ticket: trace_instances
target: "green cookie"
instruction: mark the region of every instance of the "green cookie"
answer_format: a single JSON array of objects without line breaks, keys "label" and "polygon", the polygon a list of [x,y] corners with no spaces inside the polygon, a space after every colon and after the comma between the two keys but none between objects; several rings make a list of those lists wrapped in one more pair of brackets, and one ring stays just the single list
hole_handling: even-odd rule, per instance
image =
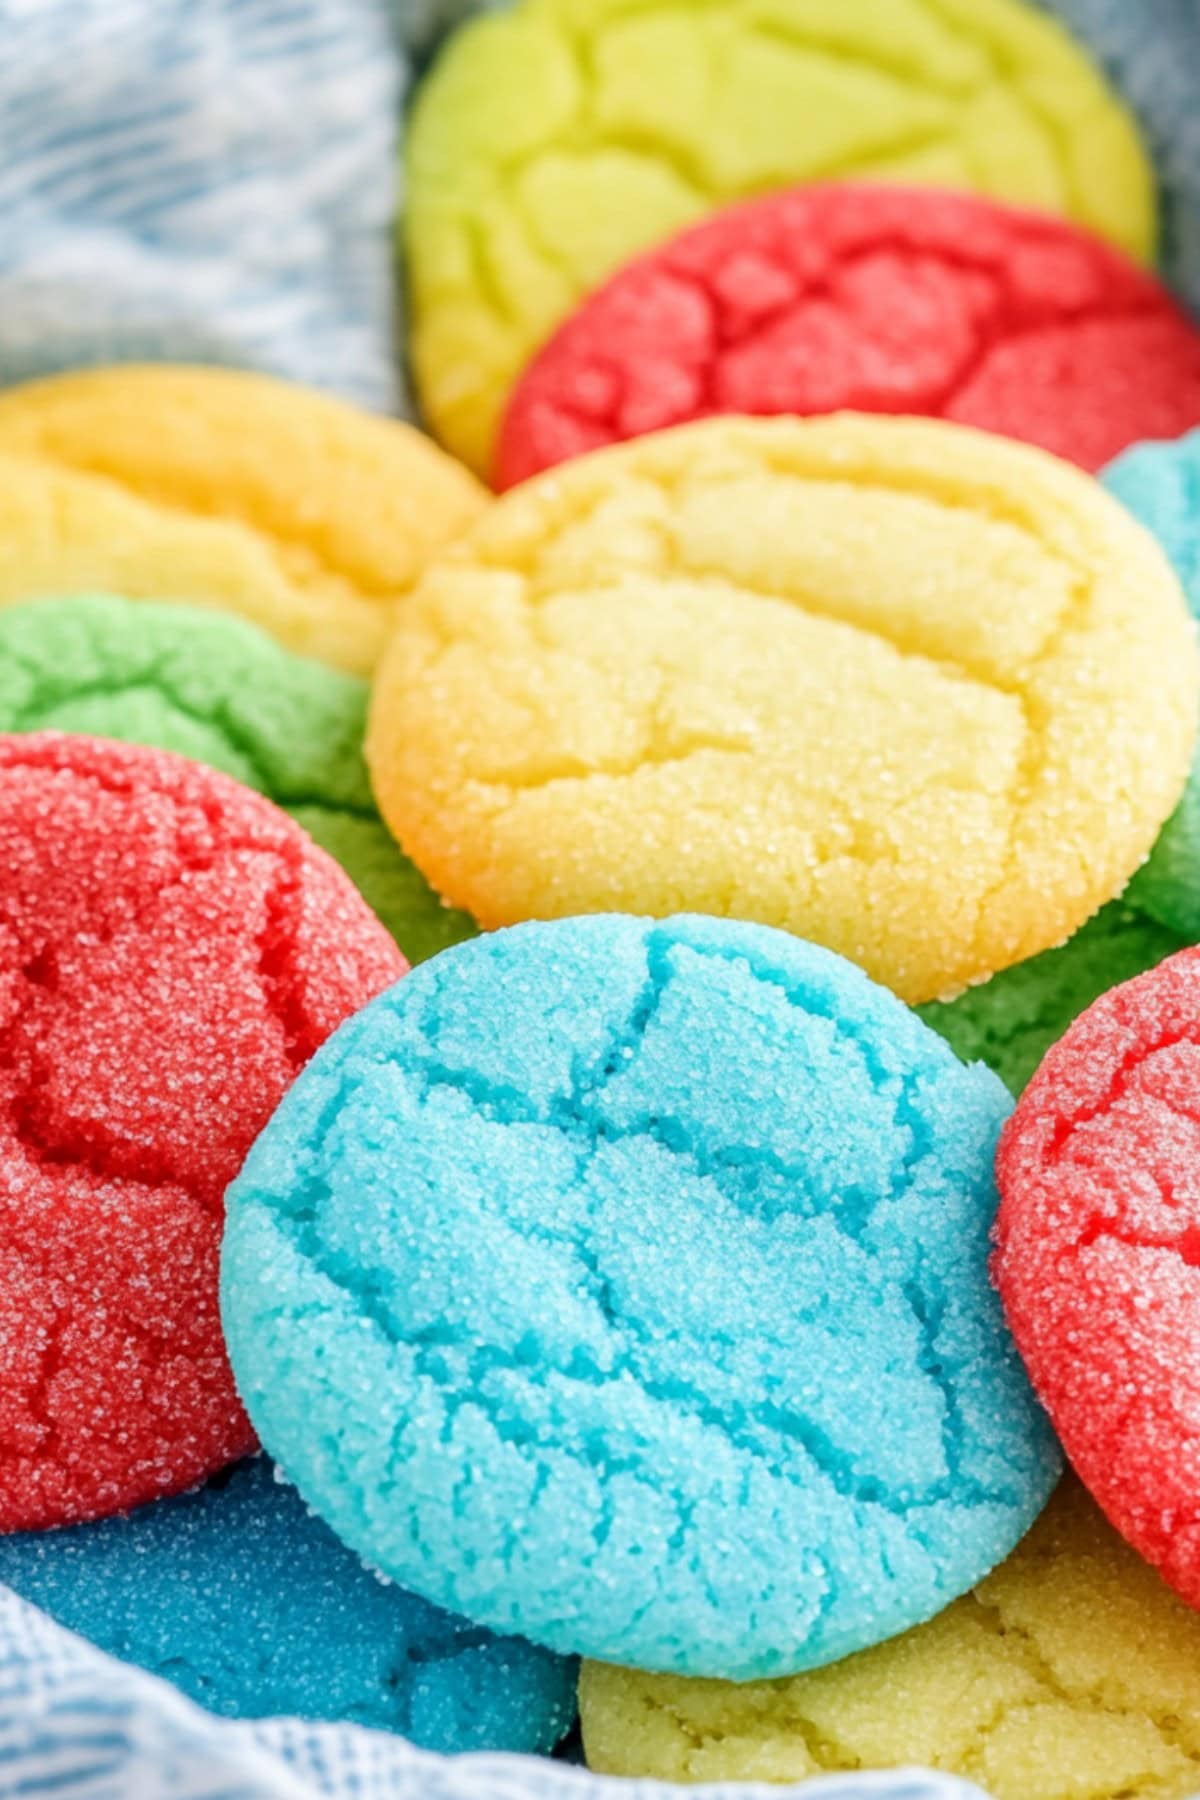
[{"label": "green cookie", "polygon": [[1018,1096],[1052,1044],[1060,1038],[1074,1019],[1105,991],[1141,973],[1188,945],[1189,939],[1161,925],[1122,900],[1112,901],[1065,944],[1006,970],[949,1003],[932,1002],[916,1009],[925,1022],[945,1039],[962,1060],[985,1062]]},{"label": "green cookie", "polygon": [[108,595],[33,602],[0,610],[0,732],[54,729],[134,742],[170,750],[217,768],[272,798],[342,865],[413,964],[475,933],[468,916],[445,907],[382,825],[374,806],[361,750],[368,687],[358,678],[289,652],[255,627],[231,615],[174,605],[131,602]]}]

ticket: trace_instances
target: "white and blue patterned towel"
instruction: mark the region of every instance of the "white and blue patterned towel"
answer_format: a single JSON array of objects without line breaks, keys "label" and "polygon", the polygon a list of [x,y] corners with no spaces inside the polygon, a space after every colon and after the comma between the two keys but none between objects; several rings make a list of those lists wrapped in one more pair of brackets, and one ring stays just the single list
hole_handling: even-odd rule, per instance
[{"label": "white and blue patterned towel", "polygon": [[407,64],[399,21],[424,34],[452,9],[440,0],[0,0],[0,383],[100,361],[164,358],[242,364],[317,384],[384,410],[399,404],[393,244],[399,116]]},{"label": "white and blue patterned towel", "polygon": [[[610,1781],[564,1764],[506,1755],[436,1756],[416,1750],[400,1739],[353,1726],[309,1725],[287,1720],[235,1723],[211,1717],[164,1683],[102,1655],[5,1590],[0,1589],[0,1796],[59,1800],[677,1800],[684,1791],[654,1782]],[[805,1800],[982,1800],[978,1790],[954,1779],[907,1773],[826,1778],[793,1789],[724,1785],[685,1790],[696,1800],[785,1800],[789,1793],[803,1793]]]}]

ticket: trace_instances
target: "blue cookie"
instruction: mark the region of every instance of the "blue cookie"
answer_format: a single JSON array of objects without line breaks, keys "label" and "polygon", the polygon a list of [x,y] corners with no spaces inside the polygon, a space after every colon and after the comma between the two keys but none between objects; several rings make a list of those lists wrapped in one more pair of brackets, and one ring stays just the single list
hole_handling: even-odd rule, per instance
[{"label": "blue cookie", "polygon": [[986,1270],[995,1139],[1012,1103],[992,1073],[965,1066],[899,1002],[835,955],[768,928],[713,919],[594,916],[504,930],[444,952],[344,1025],[301,1074],[229,1191],[222,1274],[224,1321],[237,1382],[256,1426],[310,1501],[371,1562],[438,1603],[560,1649],[659,1670],[740,1678],[780,1675],[836,1659],[934,1614],[1008,1553],[1041,1507],[1059,1470],[1058,1453],[1009,1340]]},{"label": "blue cookie", "polygon": [[[1158,538],[1181,580],[1192,613],[1200,619],[1200,429],[1176,441],[1147,443],[1133,448],[1111,463],[1101,476],[1104,485]],[[1200,749],[1198,745],[1189,782],[1178,808],[1162,832],[1149,859],[1134,878],[1125,896],[1127,903],[1192,944],[1200,940]],[[1197,18],[1197,51],[1200,56],[1200,14]]]},{"label": "blue cookie", "polygon": [[0,1581],[109,1653],[163,1676],[214,1712],[244,1719],[279,1713],[360,1723],[403,1733],[425,1747],[450,1753],[484,1748],[549,1752],[575,1716],[574,1665],[525,1642],[493,1636],[370,1574],[260,1458],[230,1470],[196,1493],[146,1506],[130,1516],[48,1532],[0,1537]]}]

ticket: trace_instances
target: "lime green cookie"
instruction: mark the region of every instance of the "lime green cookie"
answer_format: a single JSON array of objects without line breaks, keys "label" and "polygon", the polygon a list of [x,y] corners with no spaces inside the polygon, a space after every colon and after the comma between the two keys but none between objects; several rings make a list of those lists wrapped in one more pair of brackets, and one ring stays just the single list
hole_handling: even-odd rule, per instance
[{"label": "lime green cookie", "polygon": [[414,109],[407,147],[406,251],[412,294],[414,367],[425,414],[444,443],[479,472],[488,472],[501,409],[521,367],[581,298],[624,262],[728,201],[813,179],[872,178],[960,188],[1062,214],[1149,261],[1157,235],[1153,173],[1137,127],[1083,51],[1054,22],[1021,0],[732,0],[524,0],[457,33],[427,79]]},{"label": "lime green cookie", "polygon": [[996,1072],[1014,1094],[1020,1094],[1044,1055],[1080,1014],[1105,991],[1146,971],[1193,941],[1148,916],[1130,902],[1117,900],[1105,907],[1066,943],[1001,972],[949,1003],[933,1002],[917,1008],[925,1022],[939,1033],[964,1061],[983,1061]]},{"label": "lime green cookie", "polygon": [[387,833],[375,812],[361,750],[368,685],[356,677],[295,655],[235,616],[105,595],[36,602],[0,610],[0,732],[54,729],[134,742],[171,750],[224,771],[273,799],[342,865],[413,964],[474,933],[468,917],[445,907]]},{"label": "lime green cookie", "polygon": [[688,1782],[738,1780],[792,1782],[821,1771],[926,1766],[967,1777],[997,1800],[1169,1800],[1200,1789],[1200,1616],[1187,1608],[1117,1535],[1074,1479],[1068,1478],[1021,1545],[998,1570],[931,1622],[833,1666],[787,1679],[738,1685],[654,1675],[585,1662],[580,1681],[581,1720],[588,1763],[599,1771]]}]

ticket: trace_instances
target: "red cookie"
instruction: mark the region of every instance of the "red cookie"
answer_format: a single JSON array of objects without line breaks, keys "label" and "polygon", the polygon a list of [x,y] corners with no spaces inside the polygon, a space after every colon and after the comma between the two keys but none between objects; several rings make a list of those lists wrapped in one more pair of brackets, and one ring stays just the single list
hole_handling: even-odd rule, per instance
[{"label": "red cookie", "polygon": [[1191,1605],[1200,1607],[1200,949],[1188,949],[1096,1001],[1047,1055],[1003,1133],[996,1168],[1001,1192],[994,1271],[1016,1341],[1069,1457],[1115,1526]]},{"label": "red cookie", "polygon": [[883,186],[835,185],[794,189],[730,208],[624,268],[580,307],[531,363],[511,396],[497,448],[495,485],[502,490],[547,467],[596,447],[716,413],[815,414],[840,410],[935,415],[1029,441],[1093,470],[1143,437],[1176,437],[1200,421],[1200,333],[1159,283],[1102,241],[1057,218],[1016,210],[967,195]]},{"label": "red cookie", "polygon": [[39,1527],[103,1515],[190,1487],[255,1445],[226,1361],[219,1321],[217,1279],[224,1190],[295,1074],[340,1021],[404,973],[408,966],[342,871],[273,805],[223,775],[152,749],[52,733],[0,738],[0,1530]]}]

